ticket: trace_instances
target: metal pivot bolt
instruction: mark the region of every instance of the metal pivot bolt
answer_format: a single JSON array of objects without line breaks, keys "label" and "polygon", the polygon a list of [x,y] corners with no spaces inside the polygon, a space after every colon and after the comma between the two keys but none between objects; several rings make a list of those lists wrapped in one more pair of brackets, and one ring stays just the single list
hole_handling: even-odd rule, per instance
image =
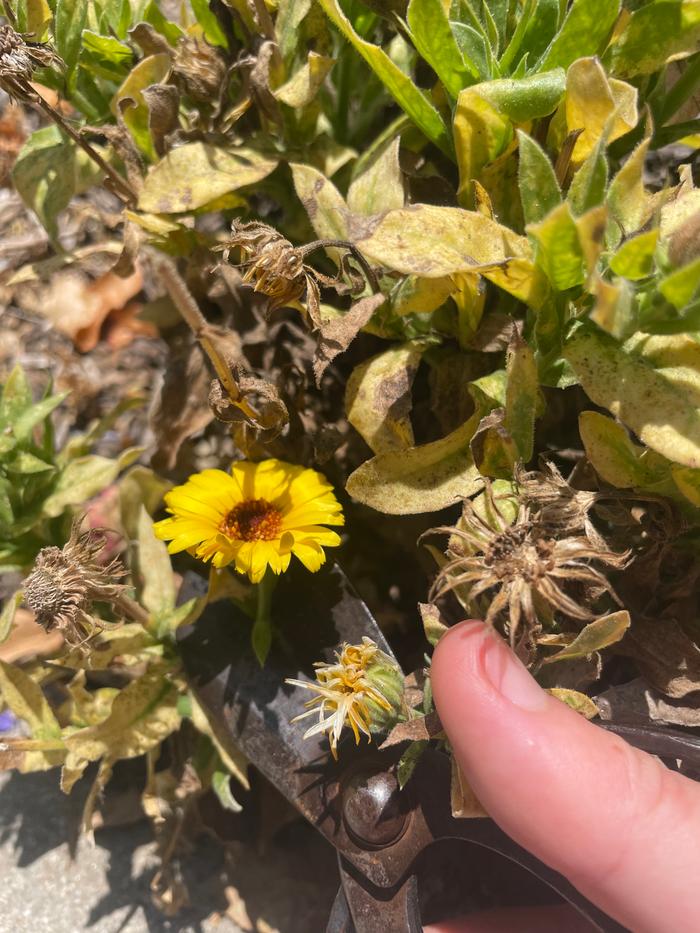
[{"label": "metal pivot bolt", "polygon": [[384,771],[378,772],[365,769],[354,773],[349,779],[343,791],[342,802],[343,821],[347,830],[357,843],[365,847],[383,848],[397,841],[402,834],[408,822],[408,813],[404,806],[405,802],[396,777],[392,772]]}]

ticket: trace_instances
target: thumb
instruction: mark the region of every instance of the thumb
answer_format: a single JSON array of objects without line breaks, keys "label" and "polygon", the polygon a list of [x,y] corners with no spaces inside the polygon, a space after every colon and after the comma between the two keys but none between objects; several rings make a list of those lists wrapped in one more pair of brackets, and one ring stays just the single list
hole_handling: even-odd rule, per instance
[{"label": "thumb", "polygon": [[693,880],[700,870],[700,788],[688,779],[665,768],[661,762],[587,721],[541,689],[500,637],[480,622],[464,622],[450,630],[438,643],[432,662],[432,684],[436,707],[459,764],[483,806],[506,833],[554,869],[566,876],[586,897],[636,933],[675,933],[679,930],[700,929],[700,905]]}]

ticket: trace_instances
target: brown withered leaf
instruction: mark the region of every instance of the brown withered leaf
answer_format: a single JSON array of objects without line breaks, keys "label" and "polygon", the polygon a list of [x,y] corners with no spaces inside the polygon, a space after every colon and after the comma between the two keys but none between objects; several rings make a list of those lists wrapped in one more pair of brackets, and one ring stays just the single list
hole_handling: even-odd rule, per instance
[{"label": "brown withered leaf", "polygon": [[417,741],[428,740],[437,736],[443,732],[443,728],[437,713],[432,712],[423,717],[418,717],[396,725],[391,731],[379,748],[383,750],[406,741]]},{"label": "brown withered leaf", "polygon": [[164,156],[167,151],[166,136],[178,127],[179,94],[175,86],[154,84],[146,88],[141,92],[148,108],[148,125],[158,156]]},{"label": "brown withered leaf", "polygon": [[150,425],[155,435],[157,448],[152,458],[152,465],[156,470],[167,472],[174,467],[179,449],[186,439],[200,431],[212,421],[213,415],[207,403],[207,395],[211,378],[208,370],[203,351],[198,344],[194,343],[181,348],[172,355],[167,365],[162,386],[150,416]]},{"label": "brown withered leaf", "polygon": [[264,432],[268,439],[274,439],[288,422],[288,411],[276,387],[271,382],[246,372],[239,366],[234,366],[231,372],[240,397],[232,400],[225,392],[218,378],[212,382],[209,395],[209,404],[216,418],[227,423],[243,422],[259,432]]},{"label": "brown withered leaf", "polygon": [[450,796],[452,815],[456,818],[479,818],[489,816],[478,800],[456,761],[452,755],[451,760],[451,779]]},{"label": "brown withered leaf", "polygon": [[365,297],[354,303],[350,309],[342,315],[321,323],[317,335],[317,345],[313,363],[313,370],[317,386],[320,386],[322,377],[329,364],[341,353],[346,350],[363,326],[368,323],[374,313],[385,301],[385,297],[381,293]]},{"label": "brown withered leaf", "polygon": [[641,673],[651,685],[669,697],[680,699],[700,689],[700,648],[674,620],[659,618],[652,619],[640,617],[635,622],[621,645],[620,650],[635,660]]},{"label": "brown withered leaf", "polygon": [[612,687],[594,698],[602,719],[619,723],[633,725],[648,725],[652,723],[696,728],[700,727],[700,706],[693,702],[676,701],[670,700],[652,688],[641,677],[627,683]]},{"label": "brown withered leaf", "polygon": [[112,312],[123,308],[143,287],[142,273],[137,270],[126,279],[109,272],[92,281],[71,271],[55,276],[42,304],[42,312],[52,323],[56,329],[70,337],[79,351],[87,352],[95,348],[99,341],[102,325]]}]

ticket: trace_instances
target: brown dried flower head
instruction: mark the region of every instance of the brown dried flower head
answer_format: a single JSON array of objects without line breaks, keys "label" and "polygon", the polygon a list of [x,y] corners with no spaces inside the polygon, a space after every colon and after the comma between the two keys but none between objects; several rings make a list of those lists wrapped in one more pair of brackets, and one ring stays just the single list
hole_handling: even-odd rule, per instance
[{"label": "brown dried flower head", "polygon": [[32,42],[9,25],[1,25],[0,30],[0,86],[14,99],[24,99],[33,93],[29,83],[36,68],[61,63],[61,59],[45,44]]},{"label": "brown dried flower head", "polygon": [[[305,294],[308,314],[315,327],[320,323],[320,284],[333,288],[340,293],[347,291],[355,292],[364,285],[364,281],[350,265],[350,259],[356,260],[373,289],[378,290],[376,277],[365,259],[351,242],[339,240],[319,240],[297,248],[273,228],[261,222],[241,222],[233,220],[231,236],[221,248],[227,262],[231,250],[237,247],[248,257],[240,266],[244,269],[243,282],[253,284],[254,290],[267,296],[270,300],[269,307],[271,311],[299,301]],[[340,273],[334,277],[326,276],[307,264],[304,259],[312,252],[329,246],[343,251]],[[350,278],[351,286],[347,286],[342,278],[343,273]]]},{"label": "brown dried flower head", "polygon": [[[521,636],[528,643],[549,616],[558,612],[573,620],[589,622],[598,616],[591,608],[603,593],[607,593],[619,604],[619,599],[603,571],[597,567],[620,569],[627,564],[628,554],[618,554],[609,550],[602,538],[594,542],[571,523],[567,531],[565,523],[558,528],[553,524],[551,506],[538,515],[537,506],[520,502],[516,519],[511,523],[506,520],[487,481],[485,490],[486,502],[496,528],[483,519],[469,499],[464,504],[462,520],[458,526],[435,528],[432,533],[449,534],[448,561],[441,569],[432,590],[433,600],[457,588],[469,604],[478,608],[481,597],[488,599],[485,621],[490,624],[501,622],[514,645]],[[576,599],[566,592],[567,584],[577,584]]]},{"label": "brown dried flower head", "polygon": [[89,613],[92,601],[100,601],[114,604],[123,595],[125,588],[118,580],[124,576],[124,569],[116,558],[105,565],[99,561],[105,541],[104,531],[95,529],[80,532],[81,519],[74,521],[68,542],[61,548],[53,546],[44,548],[39,552],[33,568],[24,585],[24,596],[27,606],[35,613],[36,621],[48,631],[60,629],[68,645],[75,646],[81,644],[104,627],[105,623],[94,619]]},{"label": "brown dried flower head", "polygon": [[186,35],[179,39],[173,54],[173,75],[184,93],[198,103],[213,104],[219,100],[226,80],[227,69],[225,61],[215,48],[199,37]]}]

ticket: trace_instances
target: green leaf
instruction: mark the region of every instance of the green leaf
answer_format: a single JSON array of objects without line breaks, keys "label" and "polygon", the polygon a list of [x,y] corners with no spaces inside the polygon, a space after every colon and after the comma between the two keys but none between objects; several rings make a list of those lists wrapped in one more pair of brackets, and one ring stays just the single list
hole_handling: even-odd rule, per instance
[{"label": "green leaf", "polygon": [[6,598],[5,603],[0,614],[0,644],[4,643],[10,634],[16,611],[22,601],[23,593],[20,589],[11,596]]},{"label": "green leaf", "polygon": [[519,457],[525,464],[532,458],[534,445],[534,427],[535,419],[542,409],[542,398],[539,386],[537,366],[534,354],[529,345],[515,330],[509,344],[506,359],[506,369],[507,375],[504,426],[515,443]]},{"label": "green leaf", "polygon": [[407,18],[411,34],[411,38],[418,52],[431,66],[442,82],[446,90],[453,98],[457,97],[461,90],[479,78],[479,74],[474,65],[464,59],[450,26],[446,10],[441,0],[410,0],[407,12]]},{"label": "green leaf", "polygon": [[155,213],[177,213],[195,210],[223,195],[260,181],[276,169],[277,161],[263,156],[251,149],[213,146],[202,142],[194,142],[171,150],[163,159],[150,169],[139,197],[138,208],[143,211]]},{"label": "green leaf", "polygon": [[406,750],[403,752],[396,766],[396,773],[399,787],[402,791],[410,779],[419,761],[422,754],[430,744],[428,740],[423,740],[410,743]]},{"label": "green leaf", "polygon": [[450,27],[462,56],[468,67],[476,73],[480,81],[487,81],[492,77],[493,67],[493,54],[487,39],[484,35],[468,25],[460,22],[450,21]]},{"label": "green leaf", "polygon": [[604,203],[608,181],[608,164],[606,156],[606,148],[607,138],[602,134],[597,144],[574,175],[567,196],[573,214],[578,217],[591,209]]},{"label": "green leaf", "polygon": [[[582,328],[566,343],[563,353],[578,377],[585,392],[594,403],[606,408],[628,425],[645,444],[675,462],[695,468],[700,467],[700,348],[690,337],[648,337],[644,334],[622,346],[612,338],[594,329]],[[683,359],[684,366],[679,368],[679,359]]]},{"label": "green leaf", "polygon": [[620,9],[620,0],[573,0],[562,26],[537,65],[537,72],[557,67],[567,68],[574,61],[585,56],[593,56],[601,52],[617,20]]},{"label": "green leaf", "polygon": [[141,506],[138,522],[137,554],[139,573],[141,580],[140,602],[157,618],[168,613],[175,607],[176,591],[171,561],[166,543],[156,538],[153,529],[153,522],[145,508]]},{"label": "green leaf", "polygon": [[691,302],[700,289],[700,257],[686,265],[674,271],[659,281],[658,287],[663,296],[679,311]]},{"label": "green leaf", "polygon": [[232,741],[230,733],[226,730],[220,717],[209,717],[195,695],[191,691],[188,695],[191,705],[191,713],[192,723],[198,731],[210,738],[221,759],[228,770],[245,789],[249,789],[249,782],[247,776],[248,763],[237,745]]},{"label": "green leaf", "polygon": [[560,0],[527,0],[520,12],[520,17],[512,37],[499,62],[502,73],[507,74],[519,61],[526,54],[529,62],[536,62],[546,49],[556,34],[559,18]]},{"label": "green leaf", "polygon": [[437,511],[453,504],[479,490],[483,482],[473,461],[469,444],[481,418],[478,411],[470,420],[444,438],[431,443],[398,451],[389,451],[378,455],[363,464],[350,475],[346,487],[348,493],[358,501],[386,514],[418,514]]},{"label": "green leaf", "polygon": [[625,610],[620,610],[589,623],[584,628],[569,645],[555,655],[545,658],[542,663],[547,664],[560,661],[586,657],[611,645],[620,641],[624,636],[631,622],[629,613]]},{"label": "green leaf", "polygon": [[545,117],[553,112],[564,95],[566,88],[566,72],[561,68],[554,69],[519,79],[499,79],[472,86],[471,90],[487,101],[500,113],[508,117],[515,123],[524,123],[530,120]]},{"label": "green leaf", "polygon": [[121,470],[138,458],[142,452],[142,448],[133,448],[125,451],[116,461],[97,455],[90,455],[79,458],[69,463],[59,476],[51,494],[44,502],[42,511],[45,516],[51,518],[59,516],[69,505],[82,505],[115,480]]},{"label": "green leaf", "polygon": [[667,61],[691,55],[697,51],[700,38],[700,4],[695,0],[657,0],[633,12],[604,57],[605,65],[613,74],[627,78],[650,74],[661,69]]},{"label": "green leaf", "polygon": [[87,21],[88,4],[87,0],[57,0],[54,30],[54,35],[56,50],[65,63],[69,80],[74,71],[80,54],[82,33]]},{"label": "green leaf", "polygon": [[80,67],[85,69],[95,76],[119,83],[123,81],[128,73],[133,60],[133,52],[128,46],[112,36],[102,36],[87,29],[83,31],[82,42],[82,50],[80,58]]},{"label": "green leaf", "polygon": [[251,644],[255,655],[261,667],[263,667],[270,651],[272,640],[272,627],[270,618],[259,617],[255,620],[251,634]]},{"label": "green leaf", "polygon": [[519,163],[518,180],[525,221],[528,225],[540,221],[562,202],[562,194],[551,161],[539,144],[522,131],[518,130],[519,150]]},{"label": "green leaf", "polygon": [[33,405],[15,418],[13,426],[13,435],[18,440],[25,440],[29,438],[34,428],[46,419],[64,400],[69,395],[69,391],[57,395],[48,397]]},{"label": "green leaf", "polygon": [[311,0],[279,0],[277,15],[275,19],[275,37],[285,65],[289,66],[293,59],[299,42],[302,37],[300,26],[311,7]]},{"label": "green leaf", "polygon": [[226,771],[215,771],[212,776],[211,782],[212,788],[223,808],[230,811],[237,813],[242,811],[242,807],[235,798],[231,790],[231,775]]},{"label": "green leaf", "polygon": [[611,258],[610,267],[615,274],[634,281],[644,278],[652,272],[654,265],[654,256],[658,240],[659,230],[655,229],[639,235],[624,242],[623,244]]},{"label": "green leaf", "polygon": [[348,419],[375,454],[414,446],[413,430],[410,419],[412,385],[425,347],[416,341],[393,347],[357,366],[348,380],[346,391],[345,405]]},{"label": "green leaf", "polygon": [[5,383],[0,398],[0,426],[4,427],[13,424],[17,417],[32,405],[33,398],[30,386],[25,373],[18,363],[12,370]]},{"label": "green leaf", "polygon": [[6,468],[10,473],[29,474],[35,474],[57,469],[53,464],[47,463],[28,451],[17,451],[13,458],[7,463]]},{"label": "green leaf", "polygon": [[537,224],[530,224],[526,231],[536,240],[538,247],[537,262],[547,275],[554,289],[563,291],[584,283],[584,255],[577,226],[567,203],[563,203]]},{"label": "green leaf", "polygon": [[205,38],[209,44],[227,49],[228,43],[226,36],[221,26],[217,17],[210,7],[209,0],[190,0],[190,4],[198,24],[201,26]]},{"label": "green leaf", "polygon": [[380,47],[364,40],[355,31],[350,21],[343,12],[337,0],[318,0],[321,6],[332,21],[368,64],[396,101],[427,137],[439,147],[449,157],[453,156],[452,140],[447,127],[436,108],[431,104],[426,94],[417,87],[408,75],[403,72]]},{"label": "green leaf", "polygon": [[57,236],[57,217],[67,206],[74,195],[86,190],[101,178],[102,172],[82,149],[77,149],[74,143],[63,136],[57,126],[47,126],[36,131],[29,137],[19,154],[12,171],[12,177],[15,189],[27,206],[34,211],[51,238],[55,240]]}]

